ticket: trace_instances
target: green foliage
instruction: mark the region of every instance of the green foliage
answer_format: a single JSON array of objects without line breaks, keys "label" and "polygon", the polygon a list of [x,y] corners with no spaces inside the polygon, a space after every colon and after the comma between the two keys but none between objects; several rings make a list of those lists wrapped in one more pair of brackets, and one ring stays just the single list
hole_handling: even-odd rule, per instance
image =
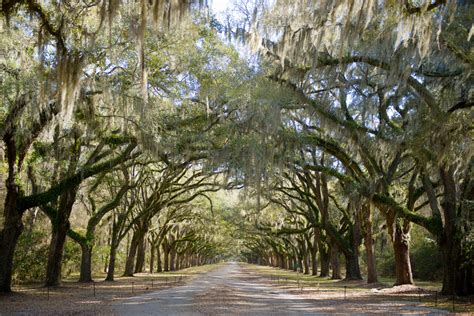
[{"label": "green foliage", "polygon": [[99,273],[103,272],[104,268],[105,265],[108,259],[108,256],[110,252],[110,247],[111,246],[98,244],[98,245],[94,247],[92,261],[92,271],[98,273]]},{"label": "green foliage", "polygon": [[[411,233],[410,246],[410,256],[412,267],[413,277],[416,279],[430,281],[437,281],[442,279],[443,266],[442,257],[436,243],[425,230],[418,226],[414,226]],[[395,277],[395,261],[392,247],[389,242],[384,248],[383,252],[378,251],[377,262],[377,268],[380,275],[386,277]]]},{"label": "green foliage", "polygon": [[44,279],[47,261],[48,245],[48,233],[44,231],[30,230],[32,231],[27,231],[20,236],[15,254],[14,263],[13,280],[17,283],[22,282],[39,281]]},{"label": "green foliage", "polygon": [[442,257],[435,241],[424,231],[417,226],[415,226],[412,232],[411,255],[412,269],[414,278],[431,281],[436,280],[442,280],[442,272],[443,266]]},{"label": "green foliage", "polygon": [[64,249],[62,265],[62,272],[63,276],[69,276],[70,274],[80,270],[81,254],[81,249],[79,245],[75,242],[68,238],[66,241]]}]

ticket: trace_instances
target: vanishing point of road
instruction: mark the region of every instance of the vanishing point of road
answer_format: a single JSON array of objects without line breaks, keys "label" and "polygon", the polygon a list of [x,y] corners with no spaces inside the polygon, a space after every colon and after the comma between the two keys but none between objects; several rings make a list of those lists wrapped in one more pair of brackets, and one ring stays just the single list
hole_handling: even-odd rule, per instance
[{"label": "vanishing point of road", "polygon": [[277,288],[262,281],[262,277],[246,265],[232,262],[200,275],[185,285],[166,289],[128,298],[115,303],[112,307],[114,314],[121,315],[239,315],[303,315],[356,314],[427,315],[435,315],[446,314],[445,311],[419,306],[414,302],[381,300],[375,300],[369,297],[331,298],[310,297],[293,293],[286,289]]}]

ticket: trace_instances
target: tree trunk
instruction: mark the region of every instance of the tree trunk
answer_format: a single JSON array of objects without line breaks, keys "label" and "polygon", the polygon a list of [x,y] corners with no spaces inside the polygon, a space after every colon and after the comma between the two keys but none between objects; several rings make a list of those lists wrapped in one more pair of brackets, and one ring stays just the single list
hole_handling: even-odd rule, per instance
[{"label": "tree trunk", "polygon": [[360,270],[359,262],[358,257],[357,255],[345,255],[346,270],[346,274],[345,279],[348,280],[361,280],[362,278]]},{"label": "tree trunk", "polygon": [[372,230],[372,210],[370,205],[365,207],[366,213],[363,219],[364,223],[364,244],[366,249],[367,271],[367,283],[377,283],[378,281],[376,266],[375,249]]},{"label": "tree trunk", "polygon": [[135,231],[133,234],[132,241],[131,239],[128,255],[126,260],[125,269],[123,276],[133,276],[135,259],[140,238],[138,233]]},{"label": "tree trunk", "polygon": [[160,273],[163,271],[162,263],[161,259],[161,255],[160,246],[159,244],[156,248],[157,267],[157,272]]},{"label": "tree trunk", "polygon": [[318,269],[317,254],[317,250],[313,249],[311,252],[311,273],[313,276],[317,276]]},{"label": "tree trunk", "polygon": [[180,269],[181,265],[180,266],[181,260],[180,255],[177,253],[176,252],[175,259],[175,269],[176,271]]},{"label": "tree trunk", "polygon": [[140,233],[139,241],[137,249],[136,262],[135,266],[134,273],[139,273],[144,271],[145,257],[146,245],[145,234]]},{"label": "tree trunk", "polygon": [[376,261],[374,247],[374,242],[372,238],[372,234],[370,232],[370,235],[366,235],[365,239],[364,237],[364,242],[366,250],[367,264],[367,283],[377,283],[378,279],[376,267]]},{"label": "tree trunk", "polygon": [[163,261],[163,269],[165,272],[169,271],[169,249],[163,247],[163,252],[164,256]]},{"label": "tree trunk", "polygon": [[169,258],[169,270],[171,271],[175,271],[175,266],[176,252],[174,248],[171,248]]},{"label": "tree trunk", "polygon": [[298,267],[299,265],[298,271],[299,273],[303,273],[304,272],[303,267],[304,263],[303,265],[303,261],[304,261],[302,256],[298,258]]},{"label": "tree trunk", "polygon": [[460,227],[463,223],[458,219],[463,217],[472,221],[473,208],[466,201],[472,201],[474,198],[474,184],[472,178],[472,174],[467,173],[467,177],[462,186],[461,185],[460,196],[461,203],[457,203],[459,193],[457,191],[456,181],[453,167],[448,168],[444,166],[440,170],[440,174],[444,189],[443,211],[445,220],[443,232],[439,243],[442,251],[444,263],[444,272],[443,279],[442,294],[449,295],[457,295],[462,296],[469,295],[474,293],[472,271],[472,254],[470,259],[463,254]]},{"label": "tree trunk", "polygon": [[151,243],[150,246],[150,258],[149,273],[152,274],[154,273],[154,267],[155,255],[155,251],[156,247],[154,247]]},{"label": "tree trunk", "polygon": [[311,254],[311,267],[312,275],[315,276],[317,275],[318,269],[317,255],[318,251],[318,239],[319,237],[315,231],[313,242],[313,246],[310,251],[311,251],[310,256]]},{"label": "tree trunk", "polygon": [[60,285],[61,279],[61,271],[63,254],[64,250],[64,246],[66,241],[67,232],[69,229],[69,222],[61,224],[57,227],[53,229],[49,250],[48,256],[48,260],[46,272],[46,286],[56,286]]},{"label": "tree trunk", "polygon": [[111,244],[109,259],[109,262],[106,279],[104,280],[109,281],[114,281],[114,276],[116,259],[117,245],[116,246],[113,240]]},{"label": "tree trunk", "polygon": [[[13,269],[14,252],[19,238],[24,228],[22,221],[23,211],[19,210],[18,205],[19,199],[21,195],[21,190],[17,182],[17,176],[20,171],[23,160],[21,157],[25,158],[25,153],[17,151],[18,147],[15,138],[14,132],[10,131],[3,135],[8,165],[8,174],[6,182],[6,194],[4,208],[4,225],[3,229],[0,233],[0,292],[8,293],[11,292],[12,273]],[[16,165],[18,162],[18,169]]]},{"label": "tree trunk", "polygon": [[[443,258],[445,265],[443,279],[443,284],[441,293],[445,295],[454,295],[463,296],[472,294],[472,265],[465,263],[461,255],[460,248],[459,246],[453,244],[452,240],[447,240],[442,246],[443,254]],[[450,242],[452,246],[449,246]]]},{"label": "tree trunk", "polygon": [[304,271],[303,273],[305,274],[309,274],[309,268],[308,255],[309,254],[305,253],[303,259],[303,265]]},{"label": "tree trunk", "polygon": [[18,193],[18,186],[8,179],[7,182],[7,192],[4,209],[4,227],[0,234],[0,292],[8,293],[11,292],[11,287],[14,253],[18,239],[23,230],[22,213],[17,211]]},{"label": "tree trunk", "polygon": [[284,255],[282,254],[278,254],[278,256],[279,268],[284,269],[285,269],[285,262]]},{"label": "tree trunk", "polygon": [[340,264],[339,256],[339,252],[337,248],[338,247],[332,246],[331,249],[331,260],[332,274],[331,278],[334,279],[342,279]]},{"label": "tree trunk", "polygon": [[319,245],[319,249],[321,265],[320,277],[327,277],[329,276],[330,266],[330,255],[328,247],[323,244],[323,242],[322,241]]},{"label": "tree trunk", "polygon": [[405,221],[403,228],[401,223],[397,222],[395,225],[393,243],[395,259],[396,275],[396,280],[395,285],[409,284],[413,284],[413,280],[409,252],[409,229],[410,224]]},{"label": "tree trunk", "polygon": [[92,246],[87,244],[88,243],[80,243],[82,252],[81,260],[80,275],[79,282],[93,282],[92,275]]}]

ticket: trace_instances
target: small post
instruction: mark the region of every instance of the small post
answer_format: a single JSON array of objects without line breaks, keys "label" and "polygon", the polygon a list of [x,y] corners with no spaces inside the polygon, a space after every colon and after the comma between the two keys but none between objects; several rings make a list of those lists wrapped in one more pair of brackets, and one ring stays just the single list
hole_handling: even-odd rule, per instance
[{"label": "small post", "polygon": [[134,282],[132,282],[132,295],[134,292]]},{"label": "small post", "polygon": [[153,282],[153,278],[151,281],[151,287],[153,290],[154,285]]},{"label": "small post", "polygon": [[48,285],[47,290],[47,299],[49,302],[50,296],[50,290]]},{"label": "small post", "polygon": [[347,286],[344,286],[344,299],[346,299]]},{"label": "small post", "polygon": [[438,293],[436,290],[435,295],[435,307],[437,307],[438,299]]},{"label": "small post", "polygon": [[168,277],[165,277],[165,284],[168,284]]},{"label": "small post", "polygon": [[419,302],[421,302],[421,289],[418,290],[419,298]]},{"label": "small post", "polygon": [[96,296],[96,285],[94,281],[93,286],[93,295],[95,299]]}]

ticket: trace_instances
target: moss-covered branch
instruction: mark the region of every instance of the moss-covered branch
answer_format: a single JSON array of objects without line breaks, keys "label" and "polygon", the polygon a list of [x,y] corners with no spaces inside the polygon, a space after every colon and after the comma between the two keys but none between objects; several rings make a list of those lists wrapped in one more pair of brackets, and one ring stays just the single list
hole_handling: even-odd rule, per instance
[{"label": "moss-covered branch", "polygon": [[126,161],[137,157],[140,153],[131,154],[138,144],[132,143],[125,149],[123,153],[116,157],[104,162],[88,167],[84,168],[70,177],[64,179],[44,192],[20,198],[17,207],[19,211],[24,211],[31,208],[47,204],[52,201],[65,191],[80,184],[84,180],[104,171],[113,169],[116,166]]},{"label": "moss-covered branch", "polygon": [[398,204],[393,198],[389,196],[384,194],[377,193],[372,196],[372,201],[378,206],[382,208],[388,207],[396,211],[397,215],[423,227],[435,236],[439,236],[443,229],[441,220],[433,217],[428,218],[418,213],[411,211],[405,207]]}]

